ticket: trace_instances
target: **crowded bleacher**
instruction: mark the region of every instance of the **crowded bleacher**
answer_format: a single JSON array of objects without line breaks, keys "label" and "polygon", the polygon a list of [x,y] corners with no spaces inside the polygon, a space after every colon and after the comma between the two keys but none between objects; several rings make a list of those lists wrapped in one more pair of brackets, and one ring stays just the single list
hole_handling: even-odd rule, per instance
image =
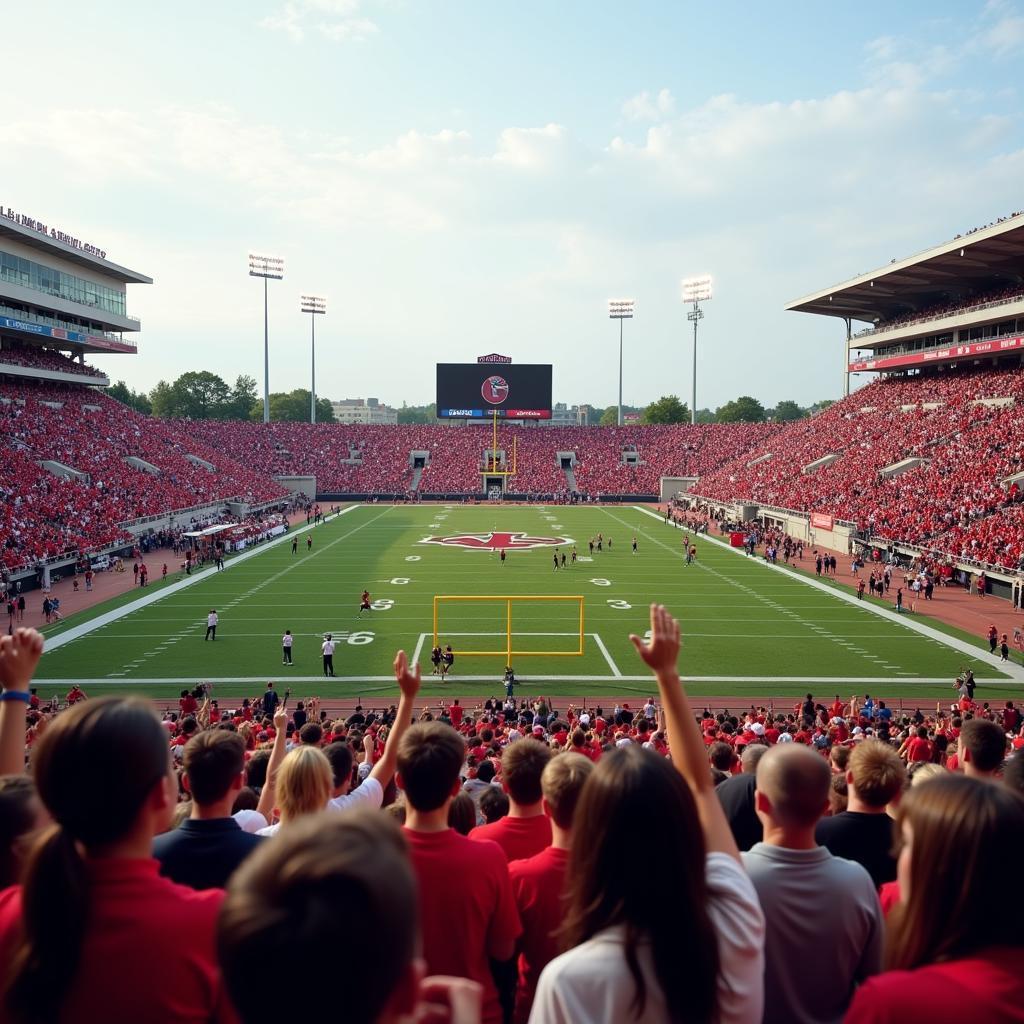
[{"label": "crowded bleacher", "polygon": [[105,379],[105,375],[99,370],[60,352],[27,345],[16,345],[6,341],[0,351],[0,376],[4,371],[4,366],[9,365],[39,370],[59,372],[100,379]]},{"label": "crowded bleacher", "polygon": [[[1024,374],[1018,371],[949,372],[940,376],[882,379],[812,418],[790,424],[768,444],[759,446],[703,477],[695,489],[701,496],[721,500],[745,499],[806,512],[821,511],[853,523],[870,535],[940,548],[954,554],[965,530],[997,553],[1008,545],[1019,553],[1019,539],[1005,510],[1019,499],[1019,490],[1004,482],[1024,469]],[[897,471],[904,459],[921,459],[912,469]],[[996,561],[1004,566],[1016,564],[1005,552]],[[815,469],[814,463],[832,456],[834,461]]]},{"label": "crowded bleacher", "polygon": [[[127,537],[120,525],[136,519],[234,498],[253,503],[286,496],[287,491],[268,477],[180,433],[160,421],[141,416],[96,390],[63,384],[11,381],[0,384],[0,439],[4,456],[0,466],[0,491],[11,514],[0,521],[0,564],[11,567],[60,554],[98,549]],[[54,473],[40,467],[40,463],[56,464]]]}]

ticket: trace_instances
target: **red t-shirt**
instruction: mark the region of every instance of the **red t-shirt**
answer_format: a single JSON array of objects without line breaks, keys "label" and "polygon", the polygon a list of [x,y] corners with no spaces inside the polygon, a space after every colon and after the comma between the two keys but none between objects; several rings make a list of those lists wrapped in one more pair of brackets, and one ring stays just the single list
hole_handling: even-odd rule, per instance
[{"label": "red t-shirt", "polygon": [[410,849],[410,859],[418,881],[423,954],[426,961],[428,975],[452,975],[477,981],[484,987],[483,1024],[501,1024],[502,1014],[490,969],[488,950],[491,941],[513,942],[522,931],[509,880],[508,868],[501,851],[494,843],[475,843],[451,829],[436,833],[418,832],[405,828],[404,833]]},{"label": "red t-shirt", "polygon": [[469,834],[469,838],[474,841],[489,840],[498,844],[505,853],[509,862],[531,857],[546,849],[551,843],[551,831],[550,822],[546,815],[541,814],[525,818],[506,816],[491,824],[476,827]]},{"label": "red t-shirt", "polygon": [[904,1024],[908,1021],[942,1021],[973,1020],[1005,1023],[1024,1021],[1024,948],[1007,948],[995,947],[959,960],[929,965],[912,971],[890,971],[868,979],[859,987],[845,1018],[845,1024]]},{"label": "red t-shirt", "polygon": [[[236,1020],[225,993],[217,964],[215,944],[216,919],[224,895],[221,890],[196,891],[159,876],[159,863],[154,859],[111,859],[87,861],[90,895],[90,911],[81,948],[80,962],[58,1019],[63,1023],[101,1019],[112,1022],[143,1021],[152,1024],[217,1021],[228,1022]],[[0,892],[0,962],[8,964],[21,931],[21,888],[13,887]]]},{"label": "red t-shirt", "polygon": [[915,736],[909,740],[906,751],[908,762],[930,762],[933,754],[932,745],[929,740],[920,738]]},{"label": "red t-shirt", "polygon": [[901,900],[901,892],[898,880],[884,883],[879,887],[879,895],[882,912],[884,917],[888,917],[890,912]]},{"label": "red t-shirt", "polygon": [[564,894],[569,851],[549,847],[534,857],[516,861],[508,866],[513,893],[523,926],[523,933],[519,941],[518,978],[515,1012],[515,1024],[526,1024],[534,997],[540,972],[561,950],[554,936],[564,917]]}]

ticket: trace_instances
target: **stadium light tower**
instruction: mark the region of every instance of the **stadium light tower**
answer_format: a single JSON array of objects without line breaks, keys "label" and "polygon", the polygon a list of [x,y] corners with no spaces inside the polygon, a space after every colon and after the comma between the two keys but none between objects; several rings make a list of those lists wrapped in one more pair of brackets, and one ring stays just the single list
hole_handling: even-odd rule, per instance
[{"label": "stadium light tower", "polygon": [[322,297],[303,295],[299,298],[301,302],[301,312],[311,314],[311,405],[310,420],[311,424],[316,424],[316,399],[315,376],[315,316],[326,314],[326,300]]},{"label": "stadium light tower", "polygon": [[249,276],[264,278],[264,284],[264,405],[264,412],[263,419],[264,423],[269,422],[269,353],[268,328],[268,302],[267,281],[271,279],[282,280],[284,275],[284,260],[280,258],[248,252]]},{"label": "stadium light tower", "polygon": [[692,303],[692,309],[687,315],[687,319],[693,323],[693,369],[691,423],[696,424],[697,404],[697,336],[699,320],[703,318],[704,314],[700,307],[701,302],[710,301],[712,297],[712,278],[708,275],[682,279],[682,298],[684,303]]},{"label": "stadium light tower", "polygon": [[623,387],[623,320],[634,318],[635,299],[617,299],[608,301],[608,314],[610,319],[619,319],[620,328],[619,363],[618,410],[617,422],[619,427],[623,425],[622,391]]}]

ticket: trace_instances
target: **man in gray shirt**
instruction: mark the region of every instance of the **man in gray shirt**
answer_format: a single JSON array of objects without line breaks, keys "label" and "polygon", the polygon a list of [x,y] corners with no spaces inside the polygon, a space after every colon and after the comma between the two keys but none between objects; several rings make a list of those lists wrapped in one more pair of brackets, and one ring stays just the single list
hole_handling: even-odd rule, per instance
[{"label": "man in gray shirt", "polygon": [[764,1023],[817,1024],[842,1021],[858,983],[881,969],[883,923],[878,897],[870,875],[861,865],[836,857],[815,842],[815,825],[827,809],[831,775],[827,760],[809,748],[797,743],[770,748],[757,766],[755,804],[765,837],[741,857],[757,892],[766,920]]}]

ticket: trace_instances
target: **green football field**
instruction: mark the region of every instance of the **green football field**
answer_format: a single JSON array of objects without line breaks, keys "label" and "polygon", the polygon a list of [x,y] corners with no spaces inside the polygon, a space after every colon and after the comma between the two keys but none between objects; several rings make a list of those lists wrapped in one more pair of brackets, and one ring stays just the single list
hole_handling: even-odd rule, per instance
[{"label": "green football field", "polygon": [[[872,600],[856,603],[836,587],[772,569],[706,537],[696,537],[697,561],[685,565],[681,532],[640,507],[409,506],[357,505],[309,532],[314,545],[307,551],[305,529],[232,559],[223,573],[208,571],[183,583],[134,591],[50,630],[39,677],[41,694],[81,680],[88,693],[135,690],[163,698],[196,681],[210,681],[224,697],[257,694],[270,679],[290,682],[295,695],[384,698],[398,692],[389,671],[396,649],[403,648],[423,665],[424,695],[499,695],[510,635],[513,654],[519,695],[623,696],[649,694],[652,682],[627,639],[630,632],[645,633],[650,601],[664,602],[681,621],[685,639],[680,669],[694,695],[745,697],[758,702],[812,692],[817,696],[869,694],[919,701],[951,698],[950,681],[964,665],[972,666],[979,681],[1001,684],[978,694],[985,699],[1024,695],[1020,666],[1003,673],[987,660],[976,640],[927,619],[926,636],[908,622],[877,614]],[[445,684],[430,675],[436,595],[439,639],[457,652],[453,671]],[[336,637],[335,680],[323,679],[319,644],[328,630]],[[286,627],[295,635],[293,668],[282,665],[280,638]],[[216,642],[205,642],[206,613],[215,607],[221,617]],[[359,594],[369,589],[374,608],[359,615]],[[566,569],[552,568],[555,549],[569,557]],[[604,535],[603,551],[590,554],[588,540]],[[292,554],[291,537],[298,535],[299,551]],[[508,551],[503,565],[495,547]]]}]

